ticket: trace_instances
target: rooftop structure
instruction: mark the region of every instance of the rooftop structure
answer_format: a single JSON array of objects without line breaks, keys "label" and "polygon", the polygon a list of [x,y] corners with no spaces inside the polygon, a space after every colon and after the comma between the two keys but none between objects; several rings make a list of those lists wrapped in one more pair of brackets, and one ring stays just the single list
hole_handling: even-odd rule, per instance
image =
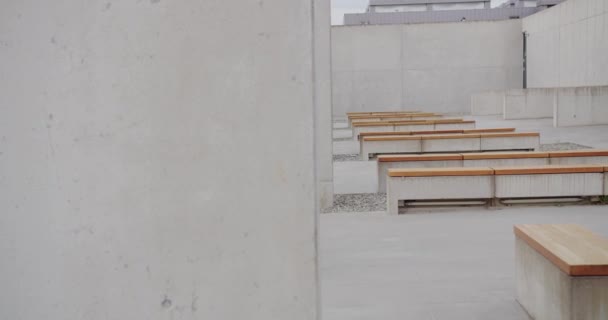
[{"label": "rooftop structure", "polygon": [[490,0],[370,0],[370,4],[368,8],[368,12],[384,13],[393,12],[417,12],[432,11],[455,10],[460,10],[479,9],[490,8]]},{"label": "rooftop structure", "polygon": [[367,12],[354,14],[344,14],[344,25],[389,24],[428,23],[474,21],[485,21],[515,19],[523,18],[542,10],[558,4],[564,0],[510,0],[496,8],[490,8],[490,1],[482,0],[371,0]]}]

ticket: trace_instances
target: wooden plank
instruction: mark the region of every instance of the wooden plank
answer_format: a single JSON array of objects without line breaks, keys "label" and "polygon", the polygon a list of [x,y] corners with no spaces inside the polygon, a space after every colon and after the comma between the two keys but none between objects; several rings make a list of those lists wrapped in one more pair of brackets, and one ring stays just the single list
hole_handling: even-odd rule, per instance
[{"label": "wooden plank", "polygon": [[[385,126],[392,126],[396,125],[396,123],[390,122],[362,122],[364,123],[359,122],[355,122],[351,124],[354,127],[364,127]],[[405,126],[406,125],[428,125],[429,123],[422,121],[410,121],[408,122],[403,122]]]},{"label": "wooden plank", "polygon": [[493,174],[493,169],[485,167],[481,168],[476,168],[472,167],[470,168],[416,168],[388,169],[388,176],[393,177],[420,177],[443,176],[487,176]]},{"label": "wooden plank", "polygon": [[585,150],[579,150],[557,151],[553,151],[549,152],[549,154],[551,158],[571,157],[581,157],[604,156],[608,156],[608,150],[583,149]]},{"label": "wooden plank", "polygon": [[491,159],[512,159],[535,158],[548,158],[550,153],[544,152],[486,152],[484,153],[467,153],[463,154],[463,159],[468,160]]},{"label": "wooden plank", "polygon": [[420,136],[422,140],[430,140],[449,139],[476,139],[480,138],[480,134],[452,134],[444,135],[438,134],[436,135],[422,135]]},{"label": "wooden plank", "polygon": [[379,136],[363,137],[363,141],[394,141],[413,140],[421,140],[420,136],[412,136],[406,135],[404,136]]},{"label": "wooden plank", "polygon": [[434,161],[457,160],[462,160],[463,158],[461,154],[427,154],[413,155],[408,154],[404,155],[381,155],[377,156],[377,162],[395,162],[418,161]]},{"label": "wooden plank", "polygon": [[515,137],[536,137],[540,136],[540,134],[536,132],[528,132],[522,133],[515,132],[511,133],[483,133],[481,137],[484,138],[496,138]]},{"label": "wooden plank", "polygon": [[481,129],[469,129],[463,130],[463,133],[490,133],[509,132],[513,132],[517,129],[513,128],[483,128]]},{"label": "wooden plank", "polygon": [[495,175],[519,175],[542,174],[556,174],[579,173],[604,173],[604,165],[547,165],[545,166],[535,166],[513,167],[494,167]]},{"label": "wooden plank", "polygon": [[455,130],[437,130],[417,131],[411,131],[410,134],[413,135],[423,135],[442,134],[462,134],[463,132],[463,130],[453,129]]},{"label": "wooden plank", "polygon": [[568,225],[518,225],[514,226],[514,232],[517,237],[522,240],[568,275],[573,276],[608,276],[608,239],[601,237],[578,225],[566,224]]}]

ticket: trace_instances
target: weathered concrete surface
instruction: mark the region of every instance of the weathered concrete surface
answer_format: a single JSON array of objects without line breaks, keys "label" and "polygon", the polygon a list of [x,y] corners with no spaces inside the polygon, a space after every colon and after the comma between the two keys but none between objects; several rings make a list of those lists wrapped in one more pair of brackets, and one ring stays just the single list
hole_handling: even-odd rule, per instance
[{"label": "weathered concrete surface", "polygon": [[[557,102],[554,108],[554,126],[559,127],[589,125],[608,124],[608,86],[603,86],[599,87],[567,88],[561,88],[557,90],[556,97]],[[608,56],[608,49],[605,54]]]},{"label": "weathered concrete surface", "polygon": [[484,137],[482,136],[480,140],[481,141],[480,148],[482,150],[516,150],[525,149],[538,150],[540,146],[540,137],[538,136],[505,137]]},{"label": "weathered concrete surface", "polygon": [[608,277],[570,277],[565,273],[519,238],[515,239],[515,253],[517,300],[535,320],[602,320],[608,318]]},{"label": "weathered concrete surface", "polygon": [[536,197],[584,196],[598,196],[603,194],[603,173],[571,173],[567,174],[544,174],[522,175],[495,175],[495,194],[496,198]]},{"label": "weathered concrete surface", "polygon": [[526,119],[549,118],[553,118],[553,112],[556,101],[556,91],[553,89],[540,89],[530,88],[528,89],[516,89],[506,90],[503,108],[503,116],[505,120],[518,119]]},{"label": "weathered concrete surface", "polygon": [[608,236],[608,223],[605,206],[573,206],[551,207],[515,207],[488,210],[477,208],[439,210],[429,213],[425,210],[413,211],[406,215],[390,216],[377,213],[365,214],[325,214],[321,216],[321,265],[323,312],[323,320],[473,320],[530,320],[516,301],[515,274],[514,238],[512,229],[514,224],[557,223],[574,223],[579,224],[603,236]]},{"label": "weathered concrete surface", "polygon": [[267,0],[263,2],[189,1],[23,1],[2,1],[0,22],[0,250],[3,259],[0,265],[0,319],[98,320],[113,319],[289,319],[310,320],[318,318],[313,115],[312,1]]},{"label": "weathered concrete surface", "polygon": [[334,116],[342,115],[350,111],[424,108],[424,111],[457,114],[470,113],[471,94],[484,91],[517,88],[522,88],[522,56],[523,48],[521,19],[504,21],[370,26],[345,26],[332,28],[332,50],[333,98]]},{"label": "weathered concrete surface", "polygon": [[475,93],[471,94],[471,114],[480,116],[487,115],[503,115],[503,107],[505,96],[505,90],[499,90],[497,91],[491,91]]},{"label": "weathered concrete surface", "polygon": [[314,131],[315,137],[316,172],[317,186],[317,196],[321,210],[332,206],[333,200],[333,165],[332,161],[333,149],[332,141],[333,129],[333,125],[331,99],[331,40],[330,23],[331,17],[330,0],[314,0],[314,73],[315,125]]},{"label": "weathered concrete surface", "polygon": [[604,0],[568,0],[554,7],[530,16],[523,19],[523,31],[527,33],[527,62],[528,88],[597,86],[608,85],[608,3]]}]

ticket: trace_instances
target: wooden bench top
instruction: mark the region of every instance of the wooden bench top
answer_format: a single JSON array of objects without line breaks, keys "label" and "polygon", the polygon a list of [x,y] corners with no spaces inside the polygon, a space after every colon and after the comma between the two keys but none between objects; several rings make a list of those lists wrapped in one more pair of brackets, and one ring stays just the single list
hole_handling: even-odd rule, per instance
[{"label": "wooden bench top", "polygon": [[551,158],[570,157],[581,157],[604,156],[608,156],[608,150],[599,150],[589,149],[585,149],[583,150],[579,150],[557,151],[553,151],[549,153]]},{"label": "wooden bench top", "polygon": [[604,165],[546,165],[544,166],[532,166],[510,167],[494,167],[495,175],[523,175],[538,174],[583,173],[602,173],[606,170]]},{"label": "wooden bench top", "polygon": [[372,111],[370,112],[348,112],[345,114],[350,115],[363,115],[382,114],[401,114],[406,113],[404,114],[415,113],[424,113],[420,111]]},{"label": "wooden bench top", "polygon": [[[365,127],[384,126],[392,126],[396,125],[395,123],[391,122],[382,122],[378,121],[376,122],[356,122],[352,123],[353,128],[354,127]],[[408,122],[404,122],[405,124],[410,125],[429,125],[429,123],[424,121],[410,121]]]},{"label": "wooden bench top", "polygon": [[535,132],[513,132],[511,133],[489,133],[483,134],[484,139],[485,138],[495,138],[514,137],[539,137],[541,133]]},{"label": "wooden bench top", "polygon": [[463,133],[489,133],[508,132],[513,132],[517,129],[513,128],[481,128],[479,129],[465,129],[464,128]]},{"label": "wooden bench top", "polygon": [[537,136],[539,133],[481,133],[477,134],[444,134],[422,135],[394,135],[386,134],[382,135],[364,136],[362,141],[386,141],[409,140],[416,140],[410,137],[418,137],[422,140],[428,140],[451,139],[465,139],[488,138],[493,138],[498,136],[503,137],[520,137]]},{"label": "wooden bench top", "polygon": [[349,118],[353,120],[357,119],[361,119],[380,118],[380,119],[384,118],[388,118],[413,117],[442,117],[444,116],[432,113],[396,113],[392,114],[381,114],[359,115],[353,115]]},{"label": "wooden bench top", "polygon": [[403,135],[404,136],[390,135],[388,136],[373,136],[363,137],[363,141],[397,141],[416,140],[422,140],[421,136]]},{"label": "wooden bench top", "polygon": [[462,160],[463,156],[460,154],[429,154],[411,155],[408,154],[404,155],[381,155],[377,156],[377,162],[394,162],[417,161],[433,161],[456,160]]},{"label": "wooden bench top", "polygon": [[514,232],[517,237],[522,240],[568,275],[573,276],[608,276],[608,240],[591,232],[583,227],[576,225],[569,224],[567,225],[518,225],[514,226]]},{"label": "wooden bench top", "polygon": [[445,176],[484,176],[493,175],[493,169],[485,167],[481,168],[475,168],[471,167],[469,168],[415,168],[389,169],[387,174],[391,177],[422,177]]},{"label": "wooden bench top", "polygon": [[512,159],[535,158],[549,158],[549,152],[486,152],[484,153],[469,153],[463,154],[463,159],[468,160],[494,159]]},{"label": "wooden bench top", "polygon": [[453,139],[479,139],[481,135],[479,134],[435,134],[433,135],[420,135],[423,141],[424,140],[434,140]]}]

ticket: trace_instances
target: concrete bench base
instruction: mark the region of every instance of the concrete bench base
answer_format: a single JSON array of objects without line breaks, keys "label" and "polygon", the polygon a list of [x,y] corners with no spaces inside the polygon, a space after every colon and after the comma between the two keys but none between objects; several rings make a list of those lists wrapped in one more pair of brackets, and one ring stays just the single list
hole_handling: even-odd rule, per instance
[{"label": "concrete bench base", "polygon": [[436,168],[459,167],[463,166],[462,160],[442,160],[438,161],[416,161],[394,162],[378,162],[378,193],[386,193],[387,171],[392,168]]},{"label": "concrete bench base", "polygon": [[599,320],[608,319],[608,277],[573,277],[566,274],[522,240],[516,237],[515,252],[517,292],[517,300],[535,320]]},{"label": "concrete bench base", "polygon": [[398,215],[399,200],[404,200],[402,195],[407,195],[407,200],[433,200],[456,199],[487,199],[492,198],[493,176],[439,176],[435,177],[389,177],[387,185],[387,209],[389,214]]},{"label": "concrete bench base", "polygon": [[495,198],[518,198],[551,197],[578,196],[597,196],[603,194],[603,173],[568,173],[566,174],[544,174],[522,175],[499,175],[495,176]]}]

